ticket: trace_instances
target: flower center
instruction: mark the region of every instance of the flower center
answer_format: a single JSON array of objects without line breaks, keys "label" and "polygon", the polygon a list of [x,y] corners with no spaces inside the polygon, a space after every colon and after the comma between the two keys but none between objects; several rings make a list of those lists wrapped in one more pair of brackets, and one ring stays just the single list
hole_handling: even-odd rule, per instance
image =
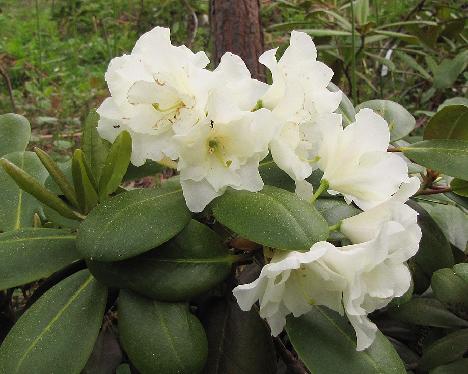
[{"label": "flower center", "polygon": [[174,104],[170,106],[165,108],[161,107],[159,103],[153,103],[152,105],[155,110],[162,114],[162,117],[157,121],[153,127],[157,129],[164,128],[170,126],[177,120],[180,115],[180,110],[186,107],[185,103],[181,100],[177,100]]},{"label": "flower center", "polygon": [[221,139],[214,137],[215,138],[210,138],[208,141],[208,153],[211,155],[215,156],[225,167],[229,167],[232,163],[232,160],[226,159],[227,155],[226,156],[226,151],[224,146],[222,143]]}]

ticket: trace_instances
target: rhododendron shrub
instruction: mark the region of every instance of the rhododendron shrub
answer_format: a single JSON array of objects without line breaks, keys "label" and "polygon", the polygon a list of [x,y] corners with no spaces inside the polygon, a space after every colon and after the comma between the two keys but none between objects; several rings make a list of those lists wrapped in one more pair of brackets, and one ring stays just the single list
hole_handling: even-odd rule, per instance
[{"label": "rhododendron shrub", "polygon": [[[349,365],[351,372],[404,373],[407,358],[395,330],[421,325],[450,330],[467,326],[467,277],[466,258],[466,232],[439,225],[443,218],[422,209],[424,196],[436,195],[466,220],[467,131],[434,137],[436,122],[423,141],[409,143],[403,139],[415,128],[414,119],[404,108],[384,100],[360,104],[358,110],[331,81],[334,72],[319,59],[311,36],[293,30],[288,47],[280,57],[277,49],[267,50],[258,60],[271,71],[271,82],[255,81],[241,58],[227,52],[213,71],[206,54],[171,44],[169,29],[157,27],[139,38],[130,54],[112,59],[105,75],[110,94],[85,123],[81,149],[75,150],[71,164],[58,165],[42,150],[25,151],[31,133],[25,118],[11,114],[0,117],[1,184],[7,203],[0,211],[0,289],[6,290],[47,277],[0,348],[0,373],[77,373],[94,367],[106,334],[118,334],[120,347],[133,367],[141,373],[276,373],[277,365],[305,365],[311,372],[333,373]],[[156,188],[134,188],[129,180],[171,169]],[[464,351],[459,355],[441,363],[462,359]]]}]

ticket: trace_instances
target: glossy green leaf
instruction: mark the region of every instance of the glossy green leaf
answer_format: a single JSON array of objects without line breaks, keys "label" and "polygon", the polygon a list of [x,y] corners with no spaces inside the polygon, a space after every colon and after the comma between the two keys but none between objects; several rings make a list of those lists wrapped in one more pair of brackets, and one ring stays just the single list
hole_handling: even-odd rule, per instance
[{"label": "glossy green leaf", "polygon": [[222,299],[212,302],[204,313],[203,321],[208,339],[208,359],[204,374],[277,374],[275,350],[270,332],[256,311],[252,310],[247,312],[242,311],[234,300],[226,300]]},{"label": "glossy green leaf", "polygon": [[75,191],[74,187],[60,168],[52,159],[47,153],[36,147],[34,150],[37,156],[38,156],[42,163],[49,173],[51,178],[55,181],[56,185],[60,188],[60,190],[67,199],[74,207],[78,208],[78,202]]},{"label": "glossy green leaf", "polygon": [[468,329],[464,329],[462,330],[456,331],[438,340],[426,349],[425,349],[420,361],[418,368],[425,371],[434,367],[450,363],[451,362],[462,358],[465,352],[468,351]]},{"label": "glossy green leaf", "polygon": [[312,373],[324,374],[345,372],[349,374],[376,373],[391,373],[400,374],[405,373],[404,365],[390,342],[378,331],[374,342],[367,350],[356,352],[356,339],[354,330],[344,317],[324,307],[316,306],[308,313],[298,318],[290,316],[287,319],[286,331],[293,346],[300,358]]},{"label": "glossy green leaf", "polygon": [[81,141],[81,148],[89,165],[95,179],[99,180],[108,152],[107,148],[97,130],[97,125],[99,118],[99,116],[94,109],[88,115],[85,121]]},{"label": "glossy green leaf", "polygon": [[83,152],[78,148],[74,153],[72,161],[72,171],[74,184],[78,201],[82,212],[86,214],[90,211],[97,205],[99,198],[96,189],[96,183],[85,158]]},{"label": "glossy green leaf", "polygon": [[468,322],[458,317],[446,309],[442,303],[436,299],[417,297],[408,302],[403,304],[398,307],[391,310],[391,317],[400,321],[411,324],[423,326],[429,326],[445,328],[468,327]]},{"label": "glossy green leaf", "polygon": [[449,139],[468,140],[468,107],[464,105],[449,105],[451,106],[446,106],[432,117],[430,119],[424,131],[424,140],[433,139]]},{"label": "glossy green leaf", "polygon": [[468,282],[468,263],[461,263],[454,265],[453,269],[456,275],[460,277],[467,282]]},{"label": "glossy green leaf", "polygon": [[164,243],[180,232],[189,222],[191,217],[185,203],[180,185],[174,184],[168,184],[156,189],[137,189],[122,193],[97,206],[88,216],[79,228],[77,240],[77,248],[85,258],[100,261],[114,261],[126,259],[148,251]]},{"label": "glossy green leaf", "polygon": [[0,348],[0,373],[46,374],[55,373],[79,374],[85,365],[91,353],[101,325],[107,298],[107,289],[96,282],[87,270],[83,270],[65,279],[49,290],[23,314],[7,336]]},{"label": "glossy green leaf", "polygon": [[315,37],[336,36],[350,36],[352,35],[350,31],[341,30],[325,29],[302,29],[298,31],[300,31],[304,32],[311,36]]},{"label": "glossy green leaf", "polygon": [[126,288],[148,297],[162,301],[185,301],[211,289],[223,280],[229,275],[234,258],[224,246],[220,237],[213,231],[206,226],[193,220],[175,238],[153,250],[137,257],[126,260],[110,263],[92,261],[88,262],[89,269],[97,279],[110,286],[117,288]]},{"label": "glossy green leaf", "polygon": [[450,186],[455,194],[466,197],[468,197],[468,181],[456,178],[451,181]]},{"label": "glossy green leaf", "polygon": [[432,289],[436,297],[448,307],[452,310],[456,312],[458,311],[463,312],[464,310],[468,311],[468,281],[465,280],[457,275],[454,270],[445,268],[434,272],[431,282]]},{"label": "glossy green leaf", "polygon": [[414,117],[401,105],[395,102],[388,100],[371,100],[360,104],[355,109],[358,111],[363,108],[370,108],[380,115],[387,121],[390,131],[391,137],[391,141],[395,141],[408,135],[415,128],[416,122]]},{"label": "glossy green leaf", "polygon": [[0,115],[0,157],[10,153],[24,151],[29,142],[31,135],[31,128],[28,120],[24,117],[17,114],[9,113],[7,114]]},{"label": "glossy green leaf", "polygon": [[295,184],[293,179],[285,172],[278,167],[272,159],[266,159],[260,163],[259,167],[259,171],[263,181],[267,185],[268,185],[284,189],[291,192],[295,192]]},{"label": "glossy green leaf", "polygon": [[309,250],[314,243],[328,238],[328,225],[325,220],[317,211],[311,203],[301,199],[293,193],[271,186],[265,186],[263,190],[255,192],[228,190],[225,194],[217,198],[213,204],[213,214],[218,221],[239,235],[250,240],[263,245],[284,250]]},{"label": "glossy green leaf", "polygon": [[201,372],[205,364],[207,356],[207,339],[202,326],[198,319],[190,313],[188,304],[181,304],[165,303],[147,299],[127,291],[121,291],[118,302],[120,340],[133,365],[144,374],[160,374],[165,373],[196,374]]},{"label": "glossy green leaf", "polygon": [[459,374],[468,372],[468,358],[464,358],[453,362],[449,364],[440,366],[434,369],[429,372],[431,374]]},{"label": "glossy green leaf", "polygon": [[99,196],[100,200],[104,200],[107,196],[116,191],[116,190],[120,185],[129,165],[132,151],[132,140],[130,134],[126,131],[122,131],[114,142],[105,161],[99,181]]},{"label": "glossy green leaf", "polygon": [[444,89],[451,88],[457,79],[460,74],[464,71],[468,63],[468,51],[462,51],[456,56],[452,59],[444,59],[437,69],[434,75],[434,87],[438,89]]},{"label": "glossy green leaf", "polygon": [[344,200],[336,198],[320,198],[315,201],[315,206],[318,211],[326,220],[330,226],[336,224],[342,220],[353,216],[358,214],[362,211],[352,205],[346,203]]},{"label": "glossy green leaf", "polygon": [[425,291],[429,285],[433,272],[439,269],[452,267],[454,263],[453,254],[449,243],[444,234],[432,217],[417,203],[411,201],[407,204],[418,212],[418,223],[422,231],[422,237],[418,252],[410,261],[416,264],[421,271],[425,278],[421,279],[414,279],[415,293],[421,293]]},{"label": "glossy green leaf", "polygon": [[447,99],[440,105],[438,106],[437,111],[441,111],[444,107],[448,106],[459,105],[463,105],[468,107],[468,98],[462,97],[452,97],[454,98]]},{"label": "glossy green leaf", "polygon": [[[41,209],[41,205],[34,197],[23,191],[7,173],[1,166],[0,169],[0,231],[15,230],[24,227],[32,227],[33,223],[33,215]],[[36,155],[31,152],[13,152],[3,157],[18,166],[37,179],[39,182],[44,183],[47,176],[47,172]]]},{"label": "glossy green leaf", "polygon": [[144,165],[137,167],[130,163],[123,179],[125,181],[133,180],[141,178],[148,176],[153,176],[164,171],[165,167],[153,161],[148,160]]},{"label": "glossy green leaf", "polygon": [[453,201],[463,208],[468,209],[468,197],[461,196],[457,194],[451,192],[449,193],[445,193],[445,197],[446,196]]},{"label": "glossy green leaf", "polygon": [[37,179],[25,171],[20,167],[16,166],[16,164],[6,159],[0,160],[0,165],[23,191],[33,196],[39,201],[55,210],[65,217],[80,220],[79,216],[66,204],[58,197],[53,193],[45,188],[43,185],[43,181]]},{"label": "glossy green leaf", "polygon": [[427,140],[415,143],[405,147],[400,147],[406,156],[415,162],[421,165],[454,177],[468,180],[468,151],[468,141],[458,140],[451,140],[438,139],[434,140]]},{"label": "glossy green leaf", "polygon": [[25,228],[0,234],[0,290],[22,285],[49,276],[56,271],[73,262],[81,258],[75,248],[75,242],[76,236],[67,230],[50,229],[44,228],[37,229],[29,228]]}]

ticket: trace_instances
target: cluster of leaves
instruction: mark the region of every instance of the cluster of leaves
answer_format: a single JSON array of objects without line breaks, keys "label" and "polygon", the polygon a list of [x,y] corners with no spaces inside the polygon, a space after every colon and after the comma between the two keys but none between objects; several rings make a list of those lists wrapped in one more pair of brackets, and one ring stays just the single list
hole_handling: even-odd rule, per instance
[{"label": "cluster of leaves", "polygon": [[[266,17],[274,20],[273,24],[267,21],[266,31],[269,38],[281,37],[285,31],[300,30],[308,33],[313,36],[321,54],[320,58],[335,71],[334,81],[337,85],[343,79],[348,85],[350,93],[355,85],[356,98],[378,97],[397,100],[401,104],[413,111],[425,107],[430,111],[435,110],[449,90],[461,96],[466,88],[467,75],[465,71],[468,61],[466,18],[460,2],[448,0],[440,1],[374,1],[364,0],[327,2],[327,3],[305,0],[272,2],[264,11]],[[362,85],[357,86],[352,76],[357,76]]]},{"label": "cluster of leaves", "polygon": [[[379,111],[390,125],[393,145],[415,163],[411,168],[421,171],[424,181],[423,192],[409,203],[418,210],[423,236],[419,252],[410,262],[414,286],[407,294],[371,317],[381,329],[373,346],[362,352],[356,352],[354,331],[344,318],[322,306],[301,317],[288,319],[285,334],[274,340],[256,311],[242,312],[232,299],[231,288],[255,277],[264,261],[262,248],[279,248],[287,250],[307,250],[315,243],[330,237],[329,227],[356,213],[357,209],[332,196],[321,196],[314,206],[296,196],[290,178],[268,159],[259,166],[266,187],[258,193],[230,190],[213,201],[207,214],[192,215],[187,208],[177,176],[170,178],[158,188],[126,190],[121,181],[162,170],[161,166],[149,163],[139,168],[129,167],[131,140],[125,131],[110,145],[101,139],[96,131],[97,116],[92,112],[84,125],[81,149],[75,150],[71,163],[57,165],[43,150],[25,151],[32,131],[25,117],[11,114],[0,116],[0,182],[3,204],[0,209],[0,293],[4,302],[5,339],[0,347],[0,372],[10,373],[101,373],[105,372],[180,373],[279,373],[292,369],[321,373],[342,372],[344,367],[351,372],[403,373],[407,371],[439,373],[458,373],[468,369],[468,360],[464,356],[468,350],[468,269],[463,225],[467,225],[468,106],[446,105],[434,115],[424,132],[424,140],[415,142],[409,134],[415,127],[415,119],[397,103],[375,100],[359,105]],[[12,309],[12,297],[18,287],[31,289],[31,296]],[[353,121],[356,110],[346,96],[339,109],[349,123]],[[449,186],[440,184],[445,174],[455,177]]]}]

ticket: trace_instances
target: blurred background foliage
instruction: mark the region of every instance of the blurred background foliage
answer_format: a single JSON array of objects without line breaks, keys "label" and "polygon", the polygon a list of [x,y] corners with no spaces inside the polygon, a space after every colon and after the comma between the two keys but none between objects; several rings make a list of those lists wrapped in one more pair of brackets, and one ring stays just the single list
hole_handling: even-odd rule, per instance
[{"label": "blurred background foliage", "polygon": [[[104,78],[107,65],[113,57],[130,52],[139,35],[157,25],[171,27],[173,43],[190,45],[193,50],[211,50],[208,0],[0,0],[0,113],[15,111],[31,119],[34,134],[33,141],[46,148],[50,145],[54,146],[54,159],[66,158],[79,137],[80,124],[91,108],[97,107],[108,94]],[[382,98],[397,101],[417,117],[418,126],[422,126],[444,101],[451,98],[458,102],[466,102],[467,89],[468,35],[466,24],[468,5],[461,0],[355,0],[352,9],[348,0],[261,0],[263,25],[265,32],[265,49],[281,44],[280,53],[287,45],[291,29],[304,30],[313,36],[319,50],[319,58],[331,66],[335,72],[334,82],[358,103],[372,99]],[[353,75],[356,80],[353,91]]]}]

